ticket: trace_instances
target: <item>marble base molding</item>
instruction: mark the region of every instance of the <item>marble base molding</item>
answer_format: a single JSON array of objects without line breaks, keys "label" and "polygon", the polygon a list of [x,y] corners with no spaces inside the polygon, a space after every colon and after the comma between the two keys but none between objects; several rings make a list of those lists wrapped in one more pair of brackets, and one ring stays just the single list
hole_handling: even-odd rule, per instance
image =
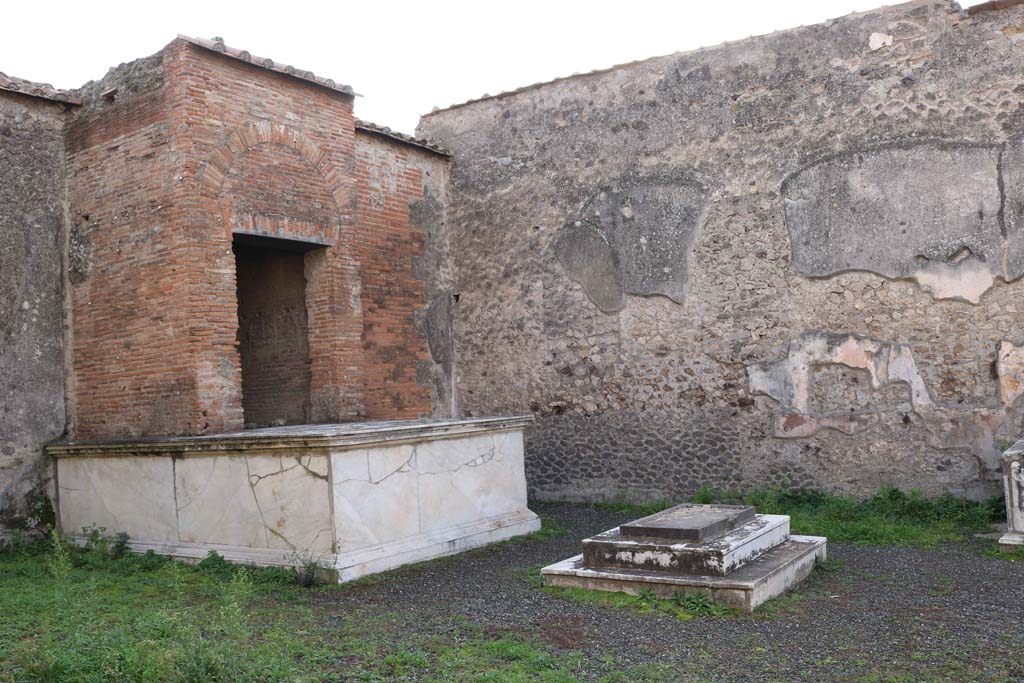
[{"label": "marble base molding", "polygon": [[201,559],[212,549],[231,561],[267,566],[295,566],[314,560],[342,581],[457,552],[538,530],[541,522],[527,507],[522,432],[531,417],[310,425],[262,429],[222,435],[51,444],[47,452],[56,458],[58,518],[62,529],[73,537],[89,527],[104,528],[108,534],[127,532],[133,551],[149,550],[186,559]]}]

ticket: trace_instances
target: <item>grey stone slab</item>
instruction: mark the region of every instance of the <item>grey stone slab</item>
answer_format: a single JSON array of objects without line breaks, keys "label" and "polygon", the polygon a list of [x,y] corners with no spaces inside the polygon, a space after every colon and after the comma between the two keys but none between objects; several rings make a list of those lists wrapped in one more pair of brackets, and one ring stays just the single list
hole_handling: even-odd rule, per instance
[{"label": "grey stone slab", "polygon": [[826,538],[822,537],[792,536],[790,540],[727,576],[674,575],[648,571],[617,569],[590,569],[584,566],[582,554],[544,568],[542,572],[544,586],[575,588],[629,593],[636,596],[642,591],[652,591],[660,598],[668,598],[677,593],[689,594],[704,593],[716,603],[750,612],[766,601],[777,596],[809,575],[817,562],[827,558]]},{"label": "grey stone slab", "polygon": [[620,526],[620,532],[624,537],[659,538],[699,542],[721,535],[754,519],[755,511],[753,507],[747,506],[725,505],[683,504]]},{"label": "grey stone slab", "polygon": [[787,541],[790,535],[789,517],[782,515],[758,515],[744,525],[718,537],[702,542],[677,542],[653,538],[634,538],[621,535],[619,527],[582,541],[584,562],[588,568],[616,568],[645,570],[665,573],[725,576],[747,563]]},{"label": "grey stone slab", "polygon": [[216,435],[154,437],[85,441],[64,441],[47,445],[47,453],[53,457],[144,456],[160,454],[201,452],[208,455],[216,452],[233,453],[255,449],[269,449],[274,450],[324,448],[338,449],[362,447],[373,444],[411,440],[440,439],[493,431],[520,430],[531,424],[534,418],[526,416],[375,421],[355,423],[316,424],[263,428]]}]

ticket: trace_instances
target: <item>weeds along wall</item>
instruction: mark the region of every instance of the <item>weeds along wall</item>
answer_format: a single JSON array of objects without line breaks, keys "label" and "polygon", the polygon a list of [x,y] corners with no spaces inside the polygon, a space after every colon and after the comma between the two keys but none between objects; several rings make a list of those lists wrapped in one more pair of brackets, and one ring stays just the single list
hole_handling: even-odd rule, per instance
[{"label": "weeds along wall", "polygon": [[732,489],[759,486],[808,487],[866,496],[882,485],[983,497],[999,492],[998,452],[1020,432],[1024,345],[1020,298],[1024,271],[1024,6],[968,13],[949,3],[923,0],[811,26],[571,77],[459,105],[424,116],[417,132],[453,152],[449,213],[455,280],[459,391],[467,415],[533,412],[538,422],[527,434],[527,475],[533,496],[554,499],[680,496],[705,483]]}]

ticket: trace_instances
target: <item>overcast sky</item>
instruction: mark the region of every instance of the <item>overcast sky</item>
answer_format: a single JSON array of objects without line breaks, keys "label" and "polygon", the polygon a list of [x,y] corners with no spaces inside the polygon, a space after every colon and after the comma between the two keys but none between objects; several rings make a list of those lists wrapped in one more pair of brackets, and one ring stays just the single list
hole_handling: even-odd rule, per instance
[{"label": "overcast sky", "polygon": [[80,0],[74,1],[26,0],[5,3],[0,31],[0,72],[69,89],[102,77],[110,66],[154,53],[180,33],[198,37],[222,36],[227,44],[351,85],[364,97],[356,100],[356,116],[411,133],[420,115],[434,108],[566,75],[817,22],[879,6],[883,0],[676,0],[670,3],[641,0],[522,0],[506,3],[423,0],[418,2],[289,0],[237,2],[178,0],[171,2]]}]

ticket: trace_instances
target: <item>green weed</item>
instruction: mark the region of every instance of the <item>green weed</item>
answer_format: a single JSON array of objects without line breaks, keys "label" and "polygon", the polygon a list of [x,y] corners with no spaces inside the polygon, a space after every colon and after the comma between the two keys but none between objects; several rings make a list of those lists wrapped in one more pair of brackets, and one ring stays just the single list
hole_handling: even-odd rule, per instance
[{"label": "green weed", "polygon": [[[991,522],[1001,520],[1004,511],[1000,497],[984,502],[976,502],[947,495],[929,499],[918,492],[904,492],[892,487],[883,487],[873,496],[865,500],[808,490],[788,491],[760,488],[739,493],[703,486],[692,497],[690,502],[754,505],[759,513],[791,515],[791,530],[796,534],[827,536],[830,541],[862,544],[931,547],[944,542],[962,541],[970,534],[989,530]],[[674,505],[672,501],[661,500],[633,505],[620,500],[614,503],[596,504],[601,508],[640,516],[650,514]]]}]

